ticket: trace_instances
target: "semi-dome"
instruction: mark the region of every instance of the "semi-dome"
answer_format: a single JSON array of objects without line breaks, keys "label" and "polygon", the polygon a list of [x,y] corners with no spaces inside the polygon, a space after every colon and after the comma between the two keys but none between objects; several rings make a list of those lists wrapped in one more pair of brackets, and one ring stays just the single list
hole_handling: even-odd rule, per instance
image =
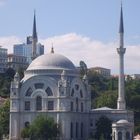
[{"label": "semi-dome", "polygon": [[125,124],[130,123],[126,120],[120,120],[116,122],[118,123],[116,124],[127,123]]},{"label": "semi-dome", "polygon": [[27,71],[30,70],[34,70],[49,69],[63,69],[70,70],[74,70],[76,69],[73,63],[66,57],[62,55],[53,53],[48,54],[42,55],[38,57],[34,60],[32,62],[27,69]]}]

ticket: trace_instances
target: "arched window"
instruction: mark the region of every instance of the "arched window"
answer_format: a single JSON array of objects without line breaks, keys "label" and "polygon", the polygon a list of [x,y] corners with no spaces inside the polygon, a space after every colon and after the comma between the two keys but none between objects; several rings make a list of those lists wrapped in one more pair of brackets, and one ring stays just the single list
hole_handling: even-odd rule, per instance
[{"label": "arched window", "polygon": [[72,98],[74,95],[74,89],[72,89],[71,94]]},{"label": "arched window", "polygon": [[31,96],[31,95],[33,91],[31,87],[30,86],[26,92],[26,95],[24,96]]},{"label": "arched window", "polygon": [[42,97],[38,96],[36,98],[36,110],[42,110]]},{"label": "arched window", "polygon": [[46,87],[48,88],[45,90],[48,96],[53,96],[53,95],[52,91],[50,87]]},{"label": "arched window", "polygon": [[29,122],[25,122],[25,127],[29,127],[30,123]]},{"label": "arched window", "polygon": [[118,140],[122,140],[122,132],[118,132]]},{"label": "arched window", "polygon": [[84,110],[84,107],[82,102],[81,104],[81,112],[85,111]]},{"label": "arched window", "polygon": [[76,99],[76,112],[78,112],[78,96]]},{"label": "arched window", "polygon": [[78,138],[78,133],[79,129],[78,131],[79,125],[77,121],[76,123],[76,138]]},{"label": "arched window", "polygon": [[80,97],[83,98],[83,93],[81,89],[80,92]]},{"label": "arched window", "polygon": [[126,140],[130,140],[130,132],[127,131],[126,134]]},{"label": "arched window", "polygon": [[81,123],[81,138],[83,138],[83,123]]},{"label": "arched window", "polygon": [[70,135],[72,139],[73,137],[73,123],[71,121],[70,126]]},{"label": "arched window", "polygon": [[70,105],[70,110],[73,111],[73,102],[71,100]]}]

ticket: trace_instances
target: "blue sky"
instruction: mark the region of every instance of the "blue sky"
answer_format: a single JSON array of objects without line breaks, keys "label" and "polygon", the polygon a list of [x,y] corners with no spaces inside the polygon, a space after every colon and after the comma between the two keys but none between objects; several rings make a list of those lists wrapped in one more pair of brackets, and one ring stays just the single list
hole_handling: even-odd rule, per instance
[{"label": "blue sky", "polygon": [[[77,65],[80,59],[85,60],[89,67],[98,65],[100,66],[107,67],[112,69],[113,73],[117,73],[117,67],[113,66],[114,62],[107,63],[106,61],[110,60],[111,56],[115,58],[113,59],[117,64],[117,56],[110,49],[113,45],[114,51],[117,46],[119,24],[120,8],[120,0],[0,0],[0,44],[9,49],[11,49],[12,43],[24,42],[26,36],[32,34],[33,14],[34,9],[36,9],[37,29],[38,35],[40,39],[40,42],[45,44],[45,48],[50,47],[51,42],[54,42],[55,47],[56,51],[64,53],[64,55],[68,56]],[[140,73],[140,69],[136,66],[140,66],[138,63],[134,65],[132,59],[134,60],[140,59],[140,54],[135,55],[134,49],[136,46],[136,54],[139,50],[140,42],[140,19],[139,15],[140,11],[140,0],[123,0],[124,23],[125,29],[125,41],[126,47],[130,48],[128,52],[128,58],[129,62],[126,62],[126,73]],[[95,44],[96,45],[106,46],[109,51],[107,52],[110,57],[107,56],[105,56],[106,59],[99,57],[101,52],[104,48],[97,47],[97,50]],[[81,50],[81,56],[73,58],[72,54],[75,53],[72,48],[75,50],[75,48]],[[95,56],[98,54],[97,58],[92,58],[92,54],[89,53],[93,50],[98,52],[92,52]],[[85,57],[83,56],[85,51],[89,51]],[[71,45],[72,47],[64,48]],[[74,49],[73,45],[77,45]],[[101,58],[101,61],[96,61]],[[92,46],[94,47],[87,47],[85,46]],[[63,52],[59,50],[62,48]],[[86,57],[89,55],[90,59]],[[130,53],[130,49],[132,53],[134,54]],[[46,53],[48,50],[46,49]]]}]

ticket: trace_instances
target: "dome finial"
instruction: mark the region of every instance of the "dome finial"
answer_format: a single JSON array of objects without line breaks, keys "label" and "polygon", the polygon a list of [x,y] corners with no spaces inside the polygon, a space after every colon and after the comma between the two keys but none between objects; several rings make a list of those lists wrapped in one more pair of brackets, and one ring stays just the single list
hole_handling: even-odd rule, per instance
[{"label": "dome finial", "polygon": [[54,53],[53,42],[52,44],[51,53]]}]

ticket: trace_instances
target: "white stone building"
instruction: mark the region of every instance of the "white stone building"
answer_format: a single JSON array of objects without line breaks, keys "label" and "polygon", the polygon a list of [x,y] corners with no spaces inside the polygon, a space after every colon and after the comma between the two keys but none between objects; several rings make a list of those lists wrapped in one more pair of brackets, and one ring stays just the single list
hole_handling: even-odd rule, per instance
[{"label": "white stone building", "polygon": [[59,54],[55,54],[53,50],[50,54],[42,55],[33,60],[25,72],[24,78],[20,82],[18,73],[15,74],[14,80],[11,84],[10,103],[10,129],[9,140],[21,140],[20,132],[27,124],[31,124],[37,115],[41,115],[53,117],[56,122],[61,125],[61,129],[60,140],[88,140],[90,134],[95,132],[96,127],[95,126],[96,122],[101,116],[105,116],[109,118],[113,122],[112,127],[113,132],[112,137],[113,140],[128,140],[132,139],[133,135],[133,129],[134,119],[133,112],[126,110],[125,103],[124,84],[123,65],[123,61],[124,49],[122,44],[123,38],[123,30],[122,13],[122,9],[121,11],[120,42],[121,46],[118,50],[120,63],[119,86],[119,89],[117,105],[117,109],[113,109],[105,107],[95,109],[91,109],[91,104],[90,87],[86,74],[80,80],[80,75],[73,63],[67,58]]}]

